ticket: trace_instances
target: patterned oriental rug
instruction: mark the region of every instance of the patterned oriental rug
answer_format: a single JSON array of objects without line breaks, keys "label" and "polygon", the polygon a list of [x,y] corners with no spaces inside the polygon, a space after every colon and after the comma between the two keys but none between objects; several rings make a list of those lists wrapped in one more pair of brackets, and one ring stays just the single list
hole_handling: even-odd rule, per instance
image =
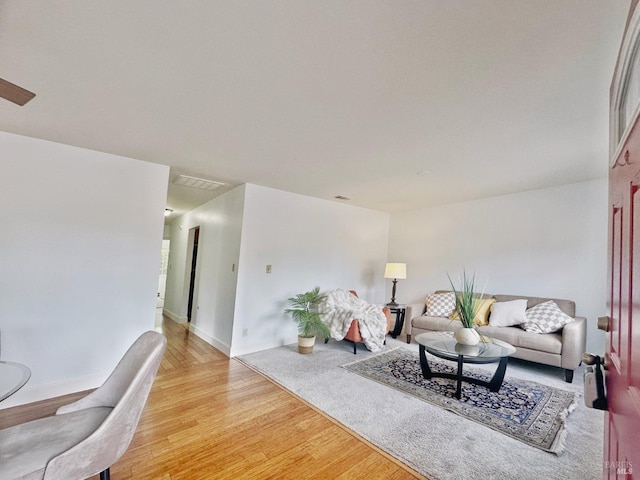
[{"label": "patterned oriental rug", "polygon": [[[411,395],[542,450],[558,454],[562,452],[566,435],[565,424],[566,416],[576,407],[576,397],[574,393],[529,381],[506,378],[499,392],[491,392],[485,387],[463,382],[461,400],[455,398],[456,381],[444,378],[424,379],[422,373],[417,352],[397,348],[381,354],[342,366],[347,370]],[[456,373],[456,363],[439,360],[429,356],[429,366],[434,371]],[[489,381],[492,375],[464,364],[464,375]]]}]

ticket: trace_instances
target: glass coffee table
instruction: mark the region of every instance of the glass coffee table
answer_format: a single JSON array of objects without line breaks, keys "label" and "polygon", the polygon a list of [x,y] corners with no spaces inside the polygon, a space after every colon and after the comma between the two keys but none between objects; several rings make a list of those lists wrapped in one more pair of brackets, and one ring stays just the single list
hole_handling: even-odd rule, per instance
[{"label": "glass coffee table", "polygon": [[5,361],[0,361],[0,401],[1,401],[7,398],[24,386],[31,376],[31,372],[28,367],[20,363]]},{"label": "glass coffee table", "polygon": [[[502,384],[505,374],[509,356],[517,350],[511,345],[505,342],[485,336],[483,336],[479,344],[472,346],[458,344],[453,336],[453,332],[428,332],[417,335],[415,339],[419,346],[420,365],[425,379],[436,377],[447,378],[457,380],[455,397],[461,399],[461,385],[463,381],[486,387],[493,392],[498,392]],[[463,375],[463,363],[474,363],[478,364],[499,363],[498,367],[490,381],[486,381]],[[435,372],[430,369],[425,352],[446,360],[457,362],[457,370],[455,374],[443,372]]]}]

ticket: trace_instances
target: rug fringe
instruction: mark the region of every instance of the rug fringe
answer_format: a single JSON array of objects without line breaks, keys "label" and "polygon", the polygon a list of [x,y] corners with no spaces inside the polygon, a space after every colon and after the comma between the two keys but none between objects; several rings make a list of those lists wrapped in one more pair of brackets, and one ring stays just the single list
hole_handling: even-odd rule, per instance
[{"label": "rug fringe", "polygon": [[574,394],[572,403],[560,414],[560,418],[562,422],[562,426],[557,434],[555,439],[549,449],[550,453],[553,453],[559,456],[563,453],[566,447],[566,440],[568,433],[566,426],[566,421],[568,416],[574,411],[578,404],[579,394]]},{"label": "rug fringe", "polygon": [[565,426],[563,426],[556,436],[556,437],[550,449],[550,453],[553,453],[559,456],[564,452],[566,445],[566,440],[568,432]]}]

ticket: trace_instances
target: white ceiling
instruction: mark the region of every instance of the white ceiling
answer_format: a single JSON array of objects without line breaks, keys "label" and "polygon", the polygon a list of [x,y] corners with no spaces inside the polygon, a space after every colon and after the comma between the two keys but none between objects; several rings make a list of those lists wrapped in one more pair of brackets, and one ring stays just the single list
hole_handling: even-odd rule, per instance
[{"label": "white ceiling", "polygon": [[[227,182],[230,186],[248,182],[327,199],[340,194],[351,198],[350,204],[391,212],[605,177],[608,159],[608,92],[630,0],[171,0],[0,0],[0,76],[38,94],[24,108],[0,100],[0,130],[26,135],[172,166],[172,176],[181,173]],[[179,213],[229,189],[206,192],[170,185],[168,207]]]}]

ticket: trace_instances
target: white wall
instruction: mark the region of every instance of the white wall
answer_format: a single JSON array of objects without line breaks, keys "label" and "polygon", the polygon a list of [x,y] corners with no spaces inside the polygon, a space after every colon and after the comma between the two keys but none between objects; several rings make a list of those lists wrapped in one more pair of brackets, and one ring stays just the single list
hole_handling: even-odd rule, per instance
[{"label": "white wall", "polygon": [[190,263],[187,267],[189,244],[189,231],[195,227],[200,227],[200,233],[197,260],[197,273],[191,327],[193,331],[220,350],[229,355],[231,348],[232,334],[240,243],[245,186],[240,186],[187,213],[171,222],[171,243],[164,309],[165,314],[177,321],[186,322],[187,310],[188,277]]},{"label": "white wall", "polygon": [[32,369],[32,377],[24,388],[2,404],[2,408],[97,386],[115,366],[120,357],[139,334],[154,327],[159,252],[162,240],[163,220],[169,169],[162,166],[107,154],[0,132],[0,161],[3,171],[0,187],[0,223],[2,227],[0,238],[0,329],[2,333],[1,359],[25,363]]},{"label": "white wall", "polygon": [[[389,214],[249,184],[236,188],[171,222],[171,249],[164,312],[177,321],[186,321],[186,269],[189,229],[200,225],[195,308],[190,329],[230,357],[297,341],[296,324],[282,313],[286,298],[319,285],[323,291],[336,288],[356,289],[363,298],[371,302],[384,303],[385,297],[383,273],[388,243]],[[272,265],[272,274],[266,274],[266,264]]]},{"label": "white wall", "polygon": [[604,350],[604,334],[596,329],[596,318],[606,312],[607,190],[607,179],[594,181],[406,212],[392,215],[390,235],[390,258],[407,263],[407,280],[397,283],[402,302],[421,302],[427,293],[450,287],[447,274],[455,281],[465,268],[468,273],[476,272],[476,280],[483,285],[487,280],[487,292],[574,299],[578,315],[587,317],[588,325],[587,350],[602,354]]},{"label": "white wall", "polygon": [[[372,303],[385,303],[385,281],[383,276],[388,244],[389,214],[331,201],[314,198],[249,184],[246,191],[232,349],[233,356],[290,343],[297,342],[297,328],[295,323],[282,313],[287,298],[318,286],[324,291],[337,288],[357,290],[360,297]],[[272,265],[272,274],[266,274],[266,265]]]}]

